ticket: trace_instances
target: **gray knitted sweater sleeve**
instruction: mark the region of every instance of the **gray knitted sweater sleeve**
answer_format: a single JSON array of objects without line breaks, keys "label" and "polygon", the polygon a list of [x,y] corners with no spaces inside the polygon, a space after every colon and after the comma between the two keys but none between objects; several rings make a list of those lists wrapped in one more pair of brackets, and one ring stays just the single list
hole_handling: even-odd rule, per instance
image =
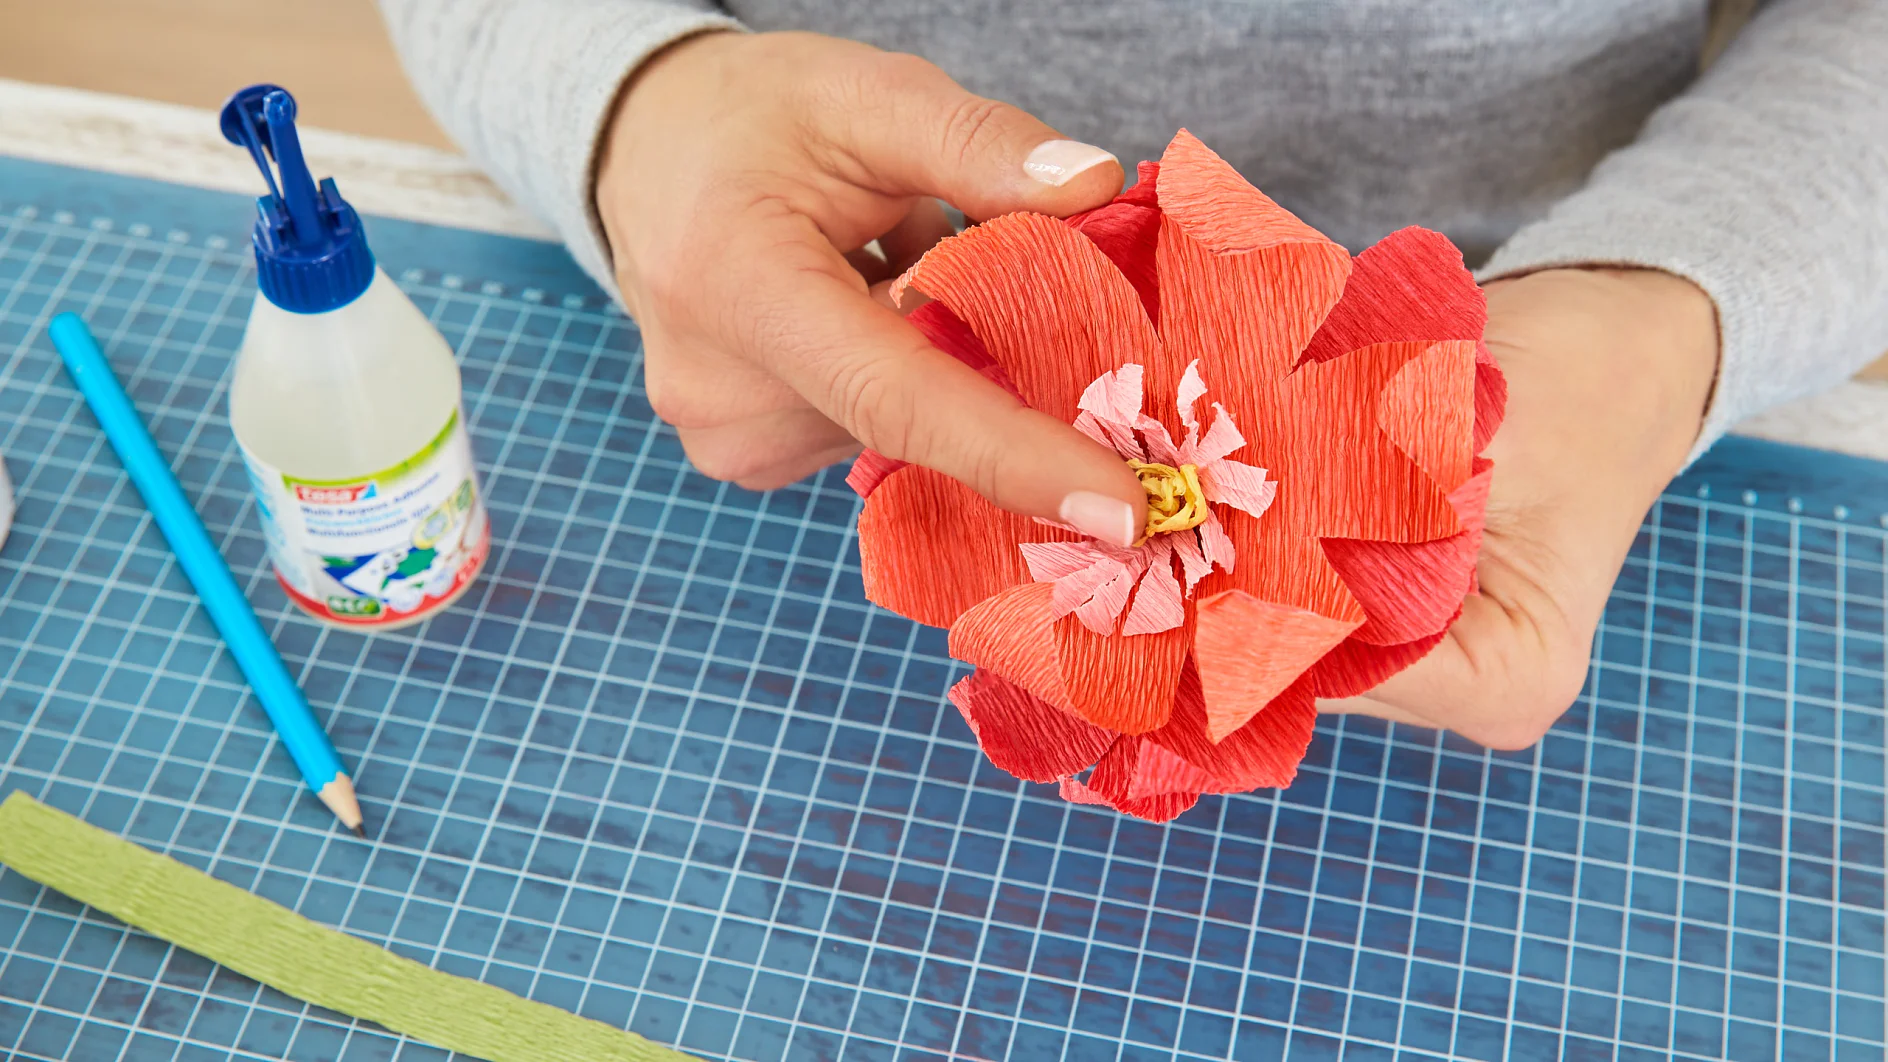
[{"label": "gray knitted sweater sleeve", "polygon": [[1881,0],[1787,0],[1762,11],[1695,86],[1654,113],[1636,140],[1600,162],[1585,186],[1509,239],[1482,271],[1485,278],[1569,265],[1617,264],[1658,268],[1690,279],[1713,297],[1718,309],[1722,350],[1718,383],[1698,448],[1699,453],[1738,420],[1774,404],[1833,385],[1888,349],[1888,2]]},{"label": "gray knitted sweater sleeve", "polygon": [[708,0],[381,0],[382,13],[420,97],[452,137],[516,201],[552,225],[566,241],[574,257],[607,291],[616,291],[608,253],[592,203],[591,186],[599,137],[625,79],[647,58],[669,44],[696,33],[737,26]]},{"label": "gray knitted sweater sleeve", "polygon": [[[1486,279],[1559,266],[1612,264],[1663,269],[1697,282],[1717,303],[1723,347],[1719,377],[1699,451],[1745,415],[1839,381],[1888,348],[1888,60],[1888,0],[1770,0],[1703,77],[1654,112],[1634,139],[1599,162],[1582,186],[1513,234],[1481,271]],[[511,195],[556,226],[582,265],[608,289],[614,285],[590,193],[597,137],[621,84],[642,60],[672,41],[705,30],[738,26],[709,0],[380,0],[397,44],[422,96],[450,133]],[[779,0],[777,22],[811,10],[844,21],[839,0]],[[905,10],[933,15],[941,0],[877,0],[881,20]],[[1606,40],[1604,24],[1569,28],[1570,53]],[[1490,47],[1499,47],[1501,12],[1527,0],[1489,0]],[[1053,54],[1015,78],[1056,78]],[[1470,172],[1502,167],[1500,156],[1464,161]],[[1262,56],[1222,74],[1229,80],[1263,68]],[[1381,63],[1381,55],[1365,50],[1359,62]],[[1603,4],[1582,17],[1604,22]],[[1550,129],[1557,116],[1544,113],[1537,120]]]}]

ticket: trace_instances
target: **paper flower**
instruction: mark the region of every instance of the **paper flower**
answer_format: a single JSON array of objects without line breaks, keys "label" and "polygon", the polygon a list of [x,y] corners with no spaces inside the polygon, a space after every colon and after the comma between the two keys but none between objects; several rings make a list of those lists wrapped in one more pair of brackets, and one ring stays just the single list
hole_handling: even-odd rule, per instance
[{"label": "paper flower", "polygon": [[[1096,380],[1083,394],[1074,426],[1101,444],[1113,448],[1137,474],[1147,494],[1147,513],[1142,538],[1128,549],[1094,541],[1022,543],[1019,547],[1034,580],[1052,583],[1051,612],[1058,618],[1071,613],[1096,634],[1150,635],[1184,626],[1184,601],[1211,570],[1232,571],[1237,553],[1210,503],[1230,504],[1256,518],[1270,506],[1278,485],[1265,479],[1265,471],[1227,457],[1246,443],[1222,406],[1216,406],[1213,424],[1203,438],[1193,407],[1206,390],[1195,362],[1180,383],[1175,409],[1187,433],[1178,445],[1159,421],[1141,412],[1144,367],[1131,363]],[[1177,560],[1185,581],[1184,591],[1174,569]]]},{"label": "paper flower", "polygon": [[1000,510],[949,477],[866,452],[848,479],[866,499],[859,526],[863,579],[870,600],[921,623],[950,628],[950,652],[977,669],[950,692],[992,762],[1022,779],[1059,783],[1064,797],[1163,822],[1196,803],[1199,795],[1289,784],[1313,734],[1316,697],[1359,694],[1419,659],[1439,642],[1472,591],[1491,464],[1479,455],[1500,421],[1506,387],[1481,342],[1485,305],[1457,250],[1441,235],[1414,228],[1397,232],[1355,258],[1262,195],[1184,130],[1157,164],[1143,163],[1139,182],[1108,206],[1064,221],[1025,213],[996,218],[940,243],[898,282],[934,298],[909,318],[936,344],[1040,410],[1063,419],[1121,456],[1143,481],[1149,508],[1144,537],[1127,550]]}]

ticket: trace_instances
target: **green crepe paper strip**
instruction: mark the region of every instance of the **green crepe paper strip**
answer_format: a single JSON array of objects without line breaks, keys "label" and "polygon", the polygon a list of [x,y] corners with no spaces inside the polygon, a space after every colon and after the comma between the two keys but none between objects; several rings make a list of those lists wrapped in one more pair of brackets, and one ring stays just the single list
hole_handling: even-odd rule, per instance
[{"label": "green crepe paper strip", "polygon": [[628,1032],[476,981],[446,974],[310,920],[272,902],[92,826],[16,791],[0,804],[0,861],[27,877],[163,939],[303,1001],[375,1023],[419,1041],[493,1062],[693,1062],[692,1058]]}]

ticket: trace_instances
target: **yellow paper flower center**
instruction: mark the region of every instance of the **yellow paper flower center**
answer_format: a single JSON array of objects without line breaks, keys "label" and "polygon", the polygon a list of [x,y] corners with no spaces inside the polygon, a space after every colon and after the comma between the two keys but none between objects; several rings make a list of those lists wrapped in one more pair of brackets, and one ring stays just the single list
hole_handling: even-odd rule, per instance
[{"label": "yellow paper flower center", "polygon": [[1188,464],[1177,467],[1156,463],[1146,463],[1131,459],[1126,462],[1138,477],[1147,497],[1147,510],[1143,541],[1155,535],[1191,529],[1205,522],[1209,514],[1208,504],[1198,477],[1197,465]]}]

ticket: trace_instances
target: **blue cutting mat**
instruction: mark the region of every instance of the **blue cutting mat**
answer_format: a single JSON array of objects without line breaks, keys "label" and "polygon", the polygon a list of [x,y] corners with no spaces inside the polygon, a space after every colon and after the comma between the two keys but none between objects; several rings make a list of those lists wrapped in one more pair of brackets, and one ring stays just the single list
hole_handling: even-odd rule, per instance
[{"label": "blue cutting mat", "polygon": [[[0,782],[396,951],[719,1060],[1651,1058],[1880,1060],[1884,1053],[1884,551],[1888,466],[1749,442],[1728,442],[1668,494],[1648,520],[1607,614],[1586,695],[1535,752],[1497,755],[1419,730],[1327,719],[1290,791],[1205,800],[1166,828],[1067,805],[986,765],[943,693],[956,674],[940,636],[864,604],[850,527],[857,505],[837,475],[761,497],[692,474],[639,388],[637,334],[551,247],[383,221],[371,225],[383,261],[456,344],[496,525],[494,559],[466,603],[418,630],[372,637],[325,630],[289,612],[271,580],[225,419],[222,388],[252,290],[243,199],[0,160],[0,447],[21,489],[19,523],[0,555]],[[425,1059],[439,1052],[298,1004],[6,874],[0,876],[0,1046],[20,1057],[85,1059]],[[307,796],[42,335],[56,309],[85,312],[357,773],[377,840],[353,841]]]}]

